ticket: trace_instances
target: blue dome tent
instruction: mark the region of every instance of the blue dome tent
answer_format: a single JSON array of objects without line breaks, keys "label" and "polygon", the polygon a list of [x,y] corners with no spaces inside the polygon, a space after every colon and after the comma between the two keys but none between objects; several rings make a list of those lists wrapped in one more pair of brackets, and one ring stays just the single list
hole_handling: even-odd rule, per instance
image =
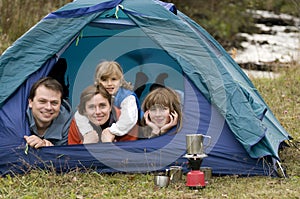
[{"label": "blue dome tent", "polygon": [[[187,169],[187,159],[183,157],[186,153],[185,135],[197,133],[211,136],[211,142],[206,149],[207,156],[203,161],[203,166],[211,166],[214,174],[263,175],[277,175],[275,162],[279,160],[278,151],[281,143],[291,137],[282,127],[247,76],[219,44],[200,26],[176,9],[174,5],[155,0],[77,0],[48,15],[28,31],[3,53],[0,59],[0,80],[1,84],[0,101],[0,175],[11,173],[24,173],[33,168],[43,168],[53,167],[60,172],[66,172],[76,168],[91,168],[99,172],[149,172],[162,170],[171,165],[180,165]],[[39,78],[49,75],[57,62],[62,59],[66,61],[66,68],[60,66],[64,74],[63,79],[68,91],[68,98],[75,110],[82,90],[88,85],[93,83],[93,74],[97,63],[103,60],[116,60],[122,65],[126,79],[131,82],[137,82],[137,75],[141,72],[148,76],[148,81],[142,84],[146,87],[141,94],[141,100],[148,93],[150,83],[154,83],[159,74],[167,74],[164,84],[182,93],[184,126],[177,134],[170,133],[151,139],[126,142],[46,147],[39,149],[27,148],[23,136],[30,134],[26,119],[27,100],[30,88]]]}]

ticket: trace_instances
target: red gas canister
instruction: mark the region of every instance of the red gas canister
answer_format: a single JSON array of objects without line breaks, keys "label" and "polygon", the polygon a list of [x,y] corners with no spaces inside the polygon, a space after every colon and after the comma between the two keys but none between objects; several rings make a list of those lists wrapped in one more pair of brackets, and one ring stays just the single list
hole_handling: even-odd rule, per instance
[{"label": "red gas canister", "polygon": [[193,188],[204,188],[206,184],[205,181],[205,176],[203,172],[199,170],[193,170],[189,172],[188,171],[187,178],[186,186]]}]

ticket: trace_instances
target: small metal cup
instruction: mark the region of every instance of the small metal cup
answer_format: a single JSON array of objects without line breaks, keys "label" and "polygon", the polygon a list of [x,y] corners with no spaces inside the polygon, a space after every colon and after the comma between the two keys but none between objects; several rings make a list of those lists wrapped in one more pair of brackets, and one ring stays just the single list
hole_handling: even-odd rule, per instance
[{"label": "small metal cup", "polygon": [[210,182],[212,175],[212,168],[210,167],[201,167],[200,170],[204,173],[206,185],[207,184]]},{"label": "small metal cup", "polygon": [[182,179],[182,167],[180,166],[171,166],[169,170],[170,181],[173,183],[178,182]]},{"label": "small metal cup", "polygon": [[165,175],[155,175],[154,178],[154,183],[157,187],[158,186],[162,188],[163,187],[167,187],[169,185],[170,181],[170,177]]}]

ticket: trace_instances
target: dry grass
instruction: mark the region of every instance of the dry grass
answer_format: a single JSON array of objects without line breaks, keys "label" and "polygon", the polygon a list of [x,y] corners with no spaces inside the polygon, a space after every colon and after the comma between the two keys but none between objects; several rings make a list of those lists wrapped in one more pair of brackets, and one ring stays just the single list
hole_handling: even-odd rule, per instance
[{"label": "dry grass", "polygon": [[300,176],[300,166],[299,162],[300,158],[300,143],[299,145],[300,137],[300,89],[299,91],[300,83],[300,64],[297,65],[292,65],[286,69],[279,70],[281,77],[274,79],[256,79],[258,78],[252,79],[252,81],[260,92],[264,99],[271,109],[276,117],[280,122],[284,128],[288,131],[293,138],[290,143],[291,147],[289,147],[282,151],[280,154],[282,158],[283,166],[285,166],[287,170],[288,175],[293,176]]},{"label": "dry grass", "polygon": [[18,38],[25,32],[50,12],[54,11],[67,3],[73,0],[0,0],[0,37],[1,41],[0,46],[0,55],[2,54],[3,50],[7,48],[10,44]]},{"label": "dry grass", "polygon": [[210,183],[204,189],[194,190],[185,187],[185,179],[178,183],[169,185],[167,188],[157,188],[153,183],[153,176],[149,174],[136,174],[132,175],[116,174],[114,175],[100,174],[93,172],[84,173],[76,172],[60,175],[54,173],[36,170],[26,175],[18,175],[12,178],[0,178],[0,198],[75,198],[165,198],[299,198],[298,194],[300,180],[298,176],[293,176],[287,179],[280,178],[260,177],[241,177],[235,176],[213,177]]}]

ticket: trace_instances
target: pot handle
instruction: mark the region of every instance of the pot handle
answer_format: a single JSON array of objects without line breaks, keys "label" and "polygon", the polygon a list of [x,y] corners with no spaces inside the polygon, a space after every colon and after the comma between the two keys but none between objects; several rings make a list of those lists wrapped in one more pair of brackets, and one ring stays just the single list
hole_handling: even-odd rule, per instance
[{"label": "pot handle", "polygon": [[166,176],[170,177],[170,169],[166,169],[165,174]]},{"label": "pot handle", "polygon": [[204,149],[208,148],[211,144],[211,136],[203,135],[201,135],[205,138],[208,138],[208,143],[204,148]]}]

